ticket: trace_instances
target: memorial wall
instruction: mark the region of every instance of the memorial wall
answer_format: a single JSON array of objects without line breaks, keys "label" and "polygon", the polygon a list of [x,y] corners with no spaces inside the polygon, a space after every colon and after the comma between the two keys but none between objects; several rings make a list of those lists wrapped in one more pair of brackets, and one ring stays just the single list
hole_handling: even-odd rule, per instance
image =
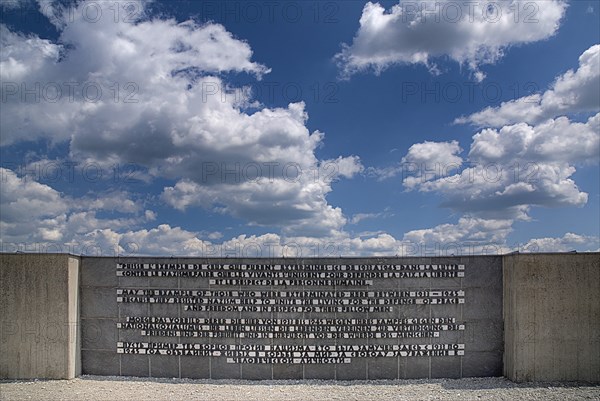
[{"label": "memorial wall", "polygon": [[479,376],[501,376],[503,367],[502,256],[472,256],[444,258],[199,259],[191,258],[84,258],[81,262],[81,282],[82,374],[162,377],[262,379],[356,379],[453,378]]}]

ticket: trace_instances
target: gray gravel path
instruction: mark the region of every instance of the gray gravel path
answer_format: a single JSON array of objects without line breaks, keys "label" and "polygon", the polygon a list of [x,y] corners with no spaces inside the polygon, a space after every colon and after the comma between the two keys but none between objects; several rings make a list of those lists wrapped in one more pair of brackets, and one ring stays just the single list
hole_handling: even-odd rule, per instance
[{"label": "gray gravel path", "polygon": [[509,400],[600,400],[600,387],[582,383],[578,384],[542,383],[515,384],[503,378],[475,378],[455,380],[440,379],[436,380],[366,381],[353,382],[325,381],[259,381],[222,380],[152,379],[91,376],[83,376],[74,380],[0,381],[0,400],[75,400],[98,401],[137,400],[182,400],[239,401],[268,400],[303,401],[315,400],[324,401],[375,400],[379,401],[396,400]]}]

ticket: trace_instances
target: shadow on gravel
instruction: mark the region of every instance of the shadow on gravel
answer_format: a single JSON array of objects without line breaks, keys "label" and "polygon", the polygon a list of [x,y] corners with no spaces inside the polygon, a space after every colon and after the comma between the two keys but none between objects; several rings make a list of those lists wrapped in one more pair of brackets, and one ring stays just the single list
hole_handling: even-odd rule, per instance
[{"label": "shadow on gravel", "polygon": [[519,388],[535,389],[536,388],[565,388],[588,387],[599,387],[600,383],[595,384],[586,382],[525,382],[519,383],[513,382],[508,379],[501,377],[496,378],[477,378],[450,380],[446,380],[442,382],[442,387],[449,390],[470,389],[486,389]]}]

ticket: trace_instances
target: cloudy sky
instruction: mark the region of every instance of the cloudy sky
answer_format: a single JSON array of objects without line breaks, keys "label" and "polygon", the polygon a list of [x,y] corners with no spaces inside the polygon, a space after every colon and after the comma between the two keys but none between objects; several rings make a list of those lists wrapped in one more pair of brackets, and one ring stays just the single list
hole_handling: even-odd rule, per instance
[{"label": "cloudy sky", "polygon": [[0,239],[3,252],[67,252],[93,255],[288,256],[493,254],[516,251],[591,251],[600,249],[600,2],[596,1],[359,1],[102,1],[2,0],[0,71],[2,101],[0,115]]}]

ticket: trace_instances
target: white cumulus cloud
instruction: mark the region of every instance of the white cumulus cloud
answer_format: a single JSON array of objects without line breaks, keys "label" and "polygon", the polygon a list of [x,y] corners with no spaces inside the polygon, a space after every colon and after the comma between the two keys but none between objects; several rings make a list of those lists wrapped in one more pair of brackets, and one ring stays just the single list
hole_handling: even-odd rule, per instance
[{"label": "white cumulus cloud", "polygon": [[[36,36],[15,33],[2,25],[2,50],[0,56],[3,85],[3,106],[0,111],[3,146],[42,139],[69,144],[69,156],[79,164],[93,163],[106,168],[116,165],[137,165],[152,178],[164,178],[174,183],[166,187],[162,199],[177,209],[196,206],[229,214],[253,224],[286,227],[293,222],[295,230],[316,234],[338,230],[346,223],[341,210],[328,204],[325,198],[336,178],[352,178],[363,169],[358,157],[352,156],[323,161],[316,159],[315,149],[322,144],[324,134],[318,131],[310,132],[306,126],[308,115],[302,101],[275,108],[266,108],[254,103],[248,90],[230,85],[227,79],[230,73],[247,74],[259,79],[271,70],[252,60],[253,53],[249,44],[235,37],[219,24],[150,17],[145,11],[146,2],[79,2],[74,10],[68,12],[45,2],[43,8],[58,19],[59,39],[54,43]],[[113,7],[139,7],[135,20],[115,19]],[[101,18],[91,22],[84,9],[101,7]],[[141,205],[123,203],[115,206],[127,211],[140,210]]]},{"label": "white cumulus cloud", "polygon": [[582,235],[571,233],[567,233],[562,237],[549,237],[532,239],[522,246],[522,249],[528,252],[569,252],[573,250],[587,252],[600,252],[600,238],[596,236]]},{"label": "white cumulus cloud", "polygon": [[395,64],[422,64],[434,72],[440,71],[435,63],[437,58],[445,56],[469,68],[477,80],[482,80],[486,75],[478,68],[482,65],[494,63],[503,56],[504,51],[511,46],[530,43],[546,39],[554,35],[559,27],[567,6],[562,0],[493,2],[489,1],[459,2],[447,0],[429,0],[416,2],[401,2],[387,10],[379,3],[367,2],[360,18],[360,26],[351,44],[345,44],[336,58],[343,75],[347,77],[359,71],[372,70],[378,73]]},{"label": "white cumulus cloud", "polygon": [[474,135],[467,159],[460,170],[446,169],[450,174],[437,177],[418,174],[404,179],[406,189],[416,189],[423,192],[435,192],[443,197],[442,205],[455,210],[484,218],[529,219],[528,212],[532,206],[558,207],[563,206],[582,206],[587,203],[588,194],[580,190],[571,176],[576,172],[576,165],[595,164],[599,162],[600,148],[600,113],[583,123],[572,122],[564,117],[547,121],[534,127],[523,123],[504,127],[500,130],[485,129]]},{"label": "white cumulus cloud", "polygon": [[600,45],[594,45],[585,51],[579,58],[579,66],[577,70],[570,70],[556,78],[550,89],[540,94],[535,94],[506,102],[497,107],[490,107],[468,116],[456,119],[454,123],[470,123],[478,126],[499,127],[521,122],[532,124],[540,123],[547,119],[558,116],[581,112],[594,112],[600,110]]}]

